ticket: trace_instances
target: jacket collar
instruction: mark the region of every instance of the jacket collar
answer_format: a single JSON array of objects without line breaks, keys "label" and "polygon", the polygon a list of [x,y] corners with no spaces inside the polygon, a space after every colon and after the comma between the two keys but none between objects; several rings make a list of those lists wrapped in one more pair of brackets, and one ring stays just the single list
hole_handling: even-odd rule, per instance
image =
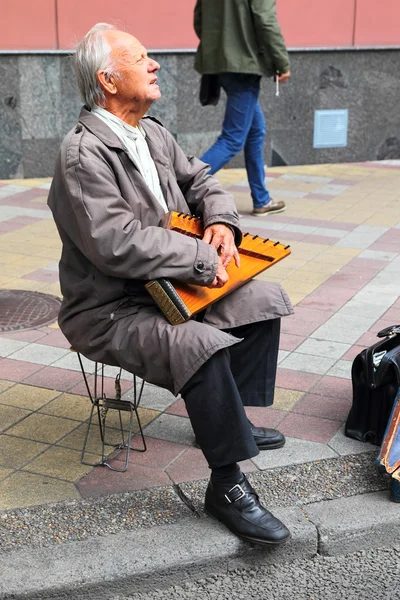
[{"label": "jacket collar", "polygon": [[[104,143],[107,147],[120,149],[126,152],[126,148],[125,147],[120,139],[105,122],[100,119],[85,106],[81,110],[79,117],[79,122],[82,124]],[[161,144],[157,143],[157,139],[154,139],[154,129],[145,119],[140,122],[146,133],[146,140],[148,144],[154,161],[166,167],[168,166],[168,161],[163,153]]]},{"label": "jacket collar", "polygon": [[97,137],[107,146],[113,148],[117,148],[125,151],[125,149],[121,141],[108,125],[89,110],[85,105],[81,110],[79,117],[79,122],[82,124]]},{"label": "jacket collar", "polygon": [[159,132],[158,127],[150,118],[144,117],[140,123],[144,130],[146,134],[146,141],[149,147],[151,156],[155,162],[160,164],[164,166],[164,167],[168,167],[169,163],[164,151],[164,144],[162,139],[160,139],[161,135]]}]

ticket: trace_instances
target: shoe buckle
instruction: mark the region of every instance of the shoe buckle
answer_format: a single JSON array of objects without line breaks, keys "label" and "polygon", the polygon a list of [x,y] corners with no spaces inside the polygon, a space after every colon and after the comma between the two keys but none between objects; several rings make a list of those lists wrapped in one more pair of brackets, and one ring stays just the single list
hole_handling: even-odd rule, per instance
[{"label": "shoe buckle", "polygon": [[[235,484],[224,496],[228,503],[233,503],[239,500],[245,496],[245,492],[241,485],[239,484]],[[233,496],[232,500],[229,496],[233,491],[232,497]]]}]

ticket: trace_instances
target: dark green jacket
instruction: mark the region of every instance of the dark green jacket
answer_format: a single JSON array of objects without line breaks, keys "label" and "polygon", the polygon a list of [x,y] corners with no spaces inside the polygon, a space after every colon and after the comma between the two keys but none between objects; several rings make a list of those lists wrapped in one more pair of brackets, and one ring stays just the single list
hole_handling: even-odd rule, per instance
[{"label": "dark green jacket", "polygon": [[200,73],[212,73],[235,72],[272,76],[277,72],[281,74],[289,70],[289,60],[284,41],[276,15],[276,0],[197,0],[194,13],[194,27],[200,41],[195,60],[195,69]]}]

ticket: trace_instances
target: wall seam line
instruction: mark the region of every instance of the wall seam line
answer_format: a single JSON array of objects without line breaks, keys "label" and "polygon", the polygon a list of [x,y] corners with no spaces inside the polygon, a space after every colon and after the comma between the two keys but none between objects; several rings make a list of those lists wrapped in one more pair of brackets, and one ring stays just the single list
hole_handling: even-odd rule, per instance
[{"label": "wall seam line", "polygon": [[56,43],[56,47],[58,51],[60,48],[59,39],[59,35],[58,16],[58,0],[54,0],[54,5],[55,25]]},{"label": "wall seam line", "polygon": [[354,0],[354,4],[353,21],[353,33],[352,37],[353,37],[352,41],[352,45],[355,46],[356,45],[355,40],[356,42],[356,35],[357,15],[357,4],[358,0]]}]

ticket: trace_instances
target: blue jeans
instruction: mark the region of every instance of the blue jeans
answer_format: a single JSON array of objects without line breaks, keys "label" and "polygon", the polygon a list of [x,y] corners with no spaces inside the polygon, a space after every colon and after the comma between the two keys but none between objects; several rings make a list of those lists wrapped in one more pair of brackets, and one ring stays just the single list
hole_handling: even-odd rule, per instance
[{"label": "blue jeans", "polygon": [[223,73],[219,76],[221,85],[227,95],[226,109],[221,134],[213,145],[202,155],[201,160],[211,165],[210,174],[214,174],[220,169],[244,147],[245,164],[254,208],[262,207],[270,201],[269,193],[265,186],[265,176],[263,150],[264,140],[266,133],[266,125],[258,99],[260,88],[260,76],[236,73]]}]

